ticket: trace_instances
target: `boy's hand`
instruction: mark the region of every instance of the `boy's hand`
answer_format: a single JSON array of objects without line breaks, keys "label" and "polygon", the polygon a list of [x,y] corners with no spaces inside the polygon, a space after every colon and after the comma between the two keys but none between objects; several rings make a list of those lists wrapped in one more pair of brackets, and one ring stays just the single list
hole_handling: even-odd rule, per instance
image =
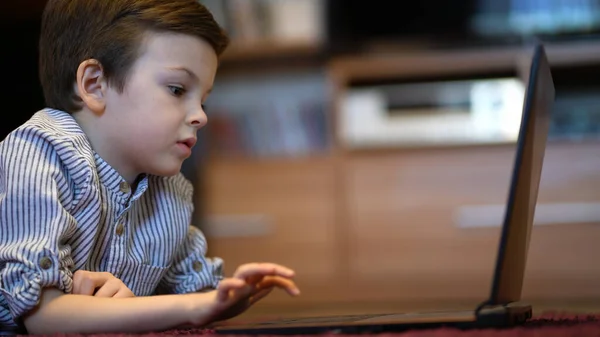
[{"label": "boy's hand", "polygon": [[131,290],[119,279],[107,272],[92,272],[83,270],[79,270],[74,273],[73,280],[73,290],[72,294],[85,295],[100,297],[111,297],[116,298],[135,297]]},{"label": "boy's hand", "polygon": [[295,275],[294,271],[280,265],[269,263],[253,263],[243,265],[238,268],[232,278],[226,278],[221,281],[215,293],[213,312],[214,321],[229,319],[242,313],[254,304],[266,296],[272,291],[275,286],[283,289],[292,296],[296,296],[301,293],[295,284],[291,279]]}]

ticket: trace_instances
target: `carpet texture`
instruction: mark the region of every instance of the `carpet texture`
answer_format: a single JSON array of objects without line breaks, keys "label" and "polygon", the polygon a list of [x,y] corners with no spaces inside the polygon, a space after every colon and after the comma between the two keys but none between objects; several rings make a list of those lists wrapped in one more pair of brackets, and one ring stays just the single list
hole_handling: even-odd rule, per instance
[{"label": "carpet texture", "polygon": [[[384,333],[376,335],[382,337],[422,337],[426,336],[435,337],[472,337],[476,336],[491,337],[543,337],[600,336],[600,314],[589,315],[562,313],[546,313],[542,315],[536,316],[524,325],[518,327],[503,329],[494,329],[462,330],[446,328],[433,329],[429,330],[413,330],[400,333]],[[62,334],[50,335],[56,337],[125,337],[129,336],[148,337],[189,336],[208,336],[215,335],[212,330],[202,329],[186,329],[184,330],[174,330],[158,333],[128,334],[91,334],[87,335],[73,334],[66,335]],[[334,334],[326,334],[324,335],[334,336]]]}]

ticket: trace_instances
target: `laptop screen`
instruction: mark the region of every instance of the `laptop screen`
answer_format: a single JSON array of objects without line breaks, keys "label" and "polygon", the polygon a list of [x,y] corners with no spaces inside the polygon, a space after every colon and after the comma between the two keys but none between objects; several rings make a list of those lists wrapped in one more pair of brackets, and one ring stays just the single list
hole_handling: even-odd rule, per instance
[{"label": "laptop screen", "polygon": [[517,142],[515,161],[507,203],[505,218],[501,235],[499,249],[493,283],[491,297],[488,304],[503,304],[520,301],[531,231],[533,224],[534,216],[550,120],[550,113],[554,99],[555,91],[550,69],[543,45],[537,44],[534,50],[524,102],[521,125]]}]

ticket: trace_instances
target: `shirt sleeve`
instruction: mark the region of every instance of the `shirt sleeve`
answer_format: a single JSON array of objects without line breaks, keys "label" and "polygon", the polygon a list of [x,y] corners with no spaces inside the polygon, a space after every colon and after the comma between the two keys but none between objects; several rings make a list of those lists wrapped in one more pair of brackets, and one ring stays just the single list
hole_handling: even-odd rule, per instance
[{"label": "shirt sleeve", "polygon": [[223,263],[222,259],[216,257],[212,258],[206,257],[207,247],[206,239],[200,230],[193,226],[189,226],[186,238],[177,252],[173,263],[161,281],[159,289],[164,293],[179,294],[210,290],[215,289],[222,278]]},{"label": "shirt sleeve", "polygon": [[72,292],[72,269],[71,247],[63,243],[68,235],[74,232],[76,222],[64,206],[71,204],[73,195],[60,158],[52,141],[38,129],[24,128],[10,134],[0,145],[0,295],[5,308],[15,320],[36,306],[40,298],[41,290],[46,287],[55,287],[66,292]]}]

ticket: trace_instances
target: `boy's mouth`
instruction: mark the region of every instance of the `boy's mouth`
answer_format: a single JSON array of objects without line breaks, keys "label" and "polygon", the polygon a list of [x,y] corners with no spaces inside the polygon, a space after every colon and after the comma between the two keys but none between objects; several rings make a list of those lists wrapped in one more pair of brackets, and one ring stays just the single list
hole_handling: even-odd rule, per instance
[{"label": "boy's mouth", "polygon": [[186,146],[191,149],[195,144],[197,140],[193,137],[191,137],[184,140],[177,142]]}]

